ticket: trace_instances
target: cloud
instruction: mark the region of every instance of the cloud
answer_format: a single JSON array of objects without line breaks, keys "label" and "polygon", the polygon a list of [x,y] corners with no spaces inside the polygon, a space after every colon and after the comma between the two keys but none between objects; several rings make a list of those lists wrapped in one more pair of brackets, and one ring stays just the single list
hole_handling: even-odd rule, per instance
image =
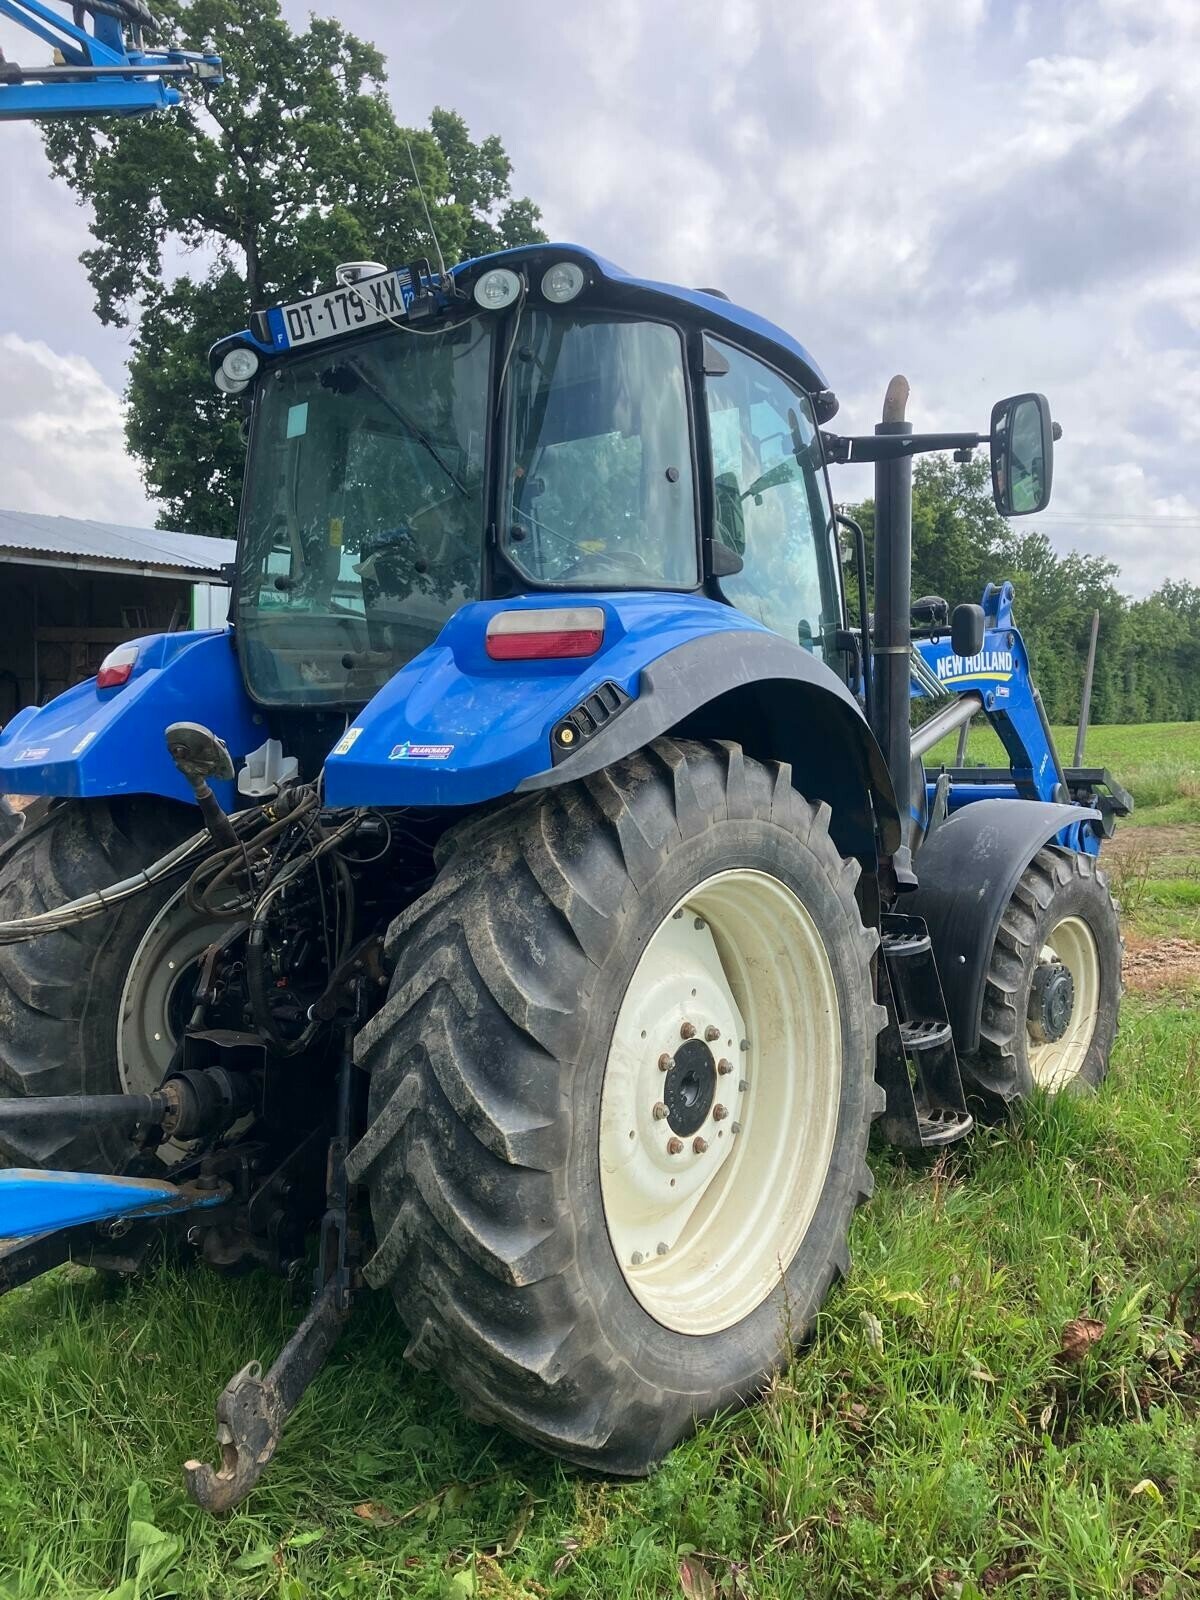
[{"label": "cloud", "polygon": [[[1190,471],[1200,428],[1200,42],[1200,7],[1192,0],[1094,0],[1088,5],[987,4],[987,0],[842,0],[797,7],[792,0],[596,0],[586,6],[547,8],[543,0],[449,0],[420,14],[366,0],[284,0],[285,14],[300,28],[313,8],[381,46],[391,63],[390,95],[400,117],[419,124],[436,103],[460,109],[476,134],[499,133],[513,159],[515,186],[539,200],[550,236],[578,240],[645,277],[716,286],[796,333],[844,400],[839,427],[870,428],[892,372],[908,373],[918,426],[982,428],[997,396],[1030,388],[1046,391],[1064,428],[1053,506],[1041,524],[1060,549],[1076,545],[1119,561],[1128,589],[1142,593],[1168,575],[1200,579],[1200,543],[1189,536],[1200,502]],[[0,327],[88,357],[110,387],[119,387],[126,336],[95,328],[89,290],[72,258],[86,242],[81,215],[49,176],[31,130],[5,129],[15,159],[0,170],[0,219],[14,245],[0,263]],[[836,483],[839,496],[870,492],[870,475],[848,470]]]},{"label": "cloud", "polygon": [[0,391],[0,477],[6,507],[36,512],[110,520],[132,526],[153,526],[156,514],[142,487],[135,466],[123,450],[123,419],[120,399],[85,357],[58,354],[41,341],[29,341],[11,332],[0,334],[0,354],[6,381]]}]

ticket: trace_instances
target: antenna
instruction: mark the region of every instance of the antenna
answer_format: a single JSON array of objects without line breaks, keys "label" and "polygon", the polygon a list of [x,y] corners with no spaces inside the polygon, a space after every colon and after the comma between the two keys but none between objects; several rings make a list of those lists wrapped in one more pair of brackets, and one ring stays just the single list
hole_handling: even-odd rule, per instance
[{"label": "antenna", "polygon": [[410,142],[405,134],[405,142],[413,175],[421,200],[429,231],[437,257],[440,274],[443,279],[447,276],[446,268],[439,241],[435,230],[424,190],[415,162]]}]

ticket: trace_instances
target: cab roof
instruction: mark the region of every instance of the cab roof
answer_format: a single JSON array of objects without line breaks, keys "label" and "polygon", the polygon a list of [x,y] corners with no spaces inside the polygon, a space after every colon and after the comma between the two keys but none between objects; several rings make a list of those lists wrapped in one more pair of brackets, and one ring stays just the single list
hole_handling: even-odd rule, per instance
[{"label": "cab roof", "polygon": [[635,276],[583,246],[566,242],[550,242],[522,246],[461,262],[451,270],[451,275],[476,277],[484,266],[511,265],[532,259],[550,262],[570,258],[586,266],[620,295],[627,293],[632,301],[652,298],[666,311],[671,304],[693,315],[700,312],[706,325],[716,332],[724,331],[732,338],[754,346],[757,352],[796,373],[805,388],[815,392],[829,388],[826,378],[811,354],[795,338],[771,321],[726,299],[723,295],[701,289],[691,289]]}]

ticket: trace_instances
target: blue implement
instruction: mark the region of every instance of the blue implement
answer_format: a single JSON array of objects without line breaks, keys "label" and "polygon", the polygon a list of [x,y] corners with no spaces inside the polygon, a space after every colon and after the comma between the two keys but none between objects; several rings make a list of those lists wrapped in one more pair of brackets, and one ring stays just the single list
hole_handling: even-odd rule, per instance
[{"label": "blue implement", "polygon": [[158,1180],[132,1178],[90,1173],[28,1169],[0,1169],[0,1240],[31,1238],[64,1228],[128,1217],[156,1216],[217,1206],[228,1198],[228,1186],[202,1190]]}]

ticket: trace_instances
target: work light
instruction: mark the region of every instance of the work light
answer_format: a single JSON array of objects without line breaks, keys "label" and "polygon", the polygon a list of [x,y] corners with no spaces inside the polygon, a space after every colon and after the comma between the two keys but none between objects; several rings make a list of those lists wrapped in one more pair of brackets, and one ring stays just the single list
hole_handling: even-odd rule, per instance
[{"label": "work light", "polygon": [[502,310],[518,298],[521,290],[521,279],[515,272],[500,267],[487,272],[476,281],[473,291],[475,302],[485,310]]},{"label": "work light", "polygon": [[541,280],[541,292],[547,300],[557,304],[563,304],[575,298],[584,287],[585,277],[583,270],[576,263],[564,261],[555,264],[548,269]]}]

